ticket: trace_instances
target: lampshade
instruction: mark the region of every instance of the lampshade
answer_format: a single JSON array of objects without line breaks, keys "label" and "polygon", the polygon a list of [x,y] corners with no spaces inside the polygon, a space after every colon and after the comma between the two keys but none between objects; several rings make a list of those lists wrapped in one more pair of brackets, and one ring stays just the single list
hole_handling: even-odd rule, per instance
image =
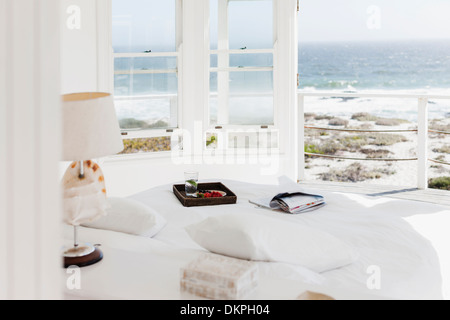
[{"label": "lampshade", "polygon": [[77,238],[77,227],[87,222],[92,222],[105,215],[109,206],[107,202],[105,180],[99,165],[90,160],[93,159],[115,154],[123,150],[123,145],[118,120],[116,115],[112,95],[105,93],[77,93],[63,96],[63,161],[73,161],[62,178],[64,207],[63,216],[66,223],[74,227],[74,245],[64,251],[64,264],[66,268],[73,265],[81,267],[90,265],[99,262],[103,257],[101,250],[90,244],[79,245]]},{"label": "lampshade", "polygon": [[79,93],[64,95],[63,100],[63,161],[81,161],[93,159],[115,154],[121,152],[124,148],[120,132],[120,129],[114,106],[113,97],[107,93]]}]

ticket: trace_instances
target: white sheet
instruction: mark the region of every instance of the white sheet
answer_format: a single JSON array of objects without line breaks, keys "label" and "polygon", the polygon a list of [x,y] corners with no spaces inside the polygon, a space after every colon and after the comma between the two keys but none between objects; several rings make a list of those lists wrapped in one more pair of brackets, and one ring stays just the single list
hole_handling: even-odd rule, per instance
[{"label": "white sheet", "polygon": [[[104,254],[104,259],[95,265],[81,269],[81,288],[69,290],[65,283],[72,281],[73,274],[65,272],[63,276],[66,280],[63,288],[68,298],[95,299],[167,300],[192,299],[199,298],[179,291],[180,275],[180,269],[203,253],[203,250],[187,249],[169,245],[157,240],[110,231],[79,227],[79,237],[84,242],[95,244],[102,244],[101,249]],[[248,298],[253,299],[275,300],[280,299],[294,299],[308,288],[313,288],[323,282],[323,277],[304,268],[281,263],[259,263],[260,284],[256,293]],[[70,239],[73,229],[66,225],[64,231],[67,245],[71,245]]]},{"label": "white sheet", "polygon": [[[163,186],[135,195],[133,199],[143,202],[163,215],[169,223],[154,239],[147,239],[104,231],[84,229],[80,230],[80,239],[102,244],[105,255],[104,261],[94,266],[82,269],[86,287],[71,294],[93,298],[179,299],[179,268],[205,250],[191,240],[184,229],[187,225],[198,222],[213,214],[249,211],[315,227],[333,234],[358,250],[360,257],[359,261],[347,267],[321,274],[317,274],[302,267],[270,263],[260,263],[262,286],[255,297],[265,299],[292,299],[306,283],[320,284],[322,291],[332,290],[337,295],[353,292],[352,298],[377,296],[400,299],[438,299],[448,297],[450,262],[450,234],[446,229],[450,221],[450,211],[447,207],[415,202],[309,190],[320,193],[326,197],[328,205],[318,211],[297,215],[289,215],[258,208],[248,202],[248,200],[273,195],[284,189],[276,186],[255,185],[233,181],[223,182],[238,195],[238,203],[234,205],[207,207],[184,208],[173,195],[171,185]],[[381,289],[373,290],[368,289],[367,282],[372,275],[367,271],[380,270]],[[70,228],[67,232],[67,240],[71,237]],[[274,289],[283,284],[284,290]]]}]

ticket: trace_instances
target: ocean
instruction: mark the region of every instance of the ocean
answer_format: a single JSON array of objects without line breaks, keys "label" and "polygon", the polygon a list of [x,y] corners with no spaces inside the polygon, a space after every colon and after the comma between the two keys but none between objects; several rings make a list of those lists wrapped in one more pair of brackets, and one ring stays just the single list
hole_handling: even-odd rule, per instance
[{"label": "ocean", "polygon": [[[450,40],[421,41],[333,43],[300,43],[299,48],[299,67],[300,81],[299,90],[310,92],[330,91],[335,92],[377,92],[384,91],[404,93],[417,93],[450,94]],[[143,98],[131,101],[125,99],[130,96],[176,95],[178,88],[176,73],[164,74],[115,75],[115,96],[121,98],[116,103],[119,119],[132,118],[150,122],[170,119],[170,106],[169,99],[163,96],[156,99]],[[230,123],[235,124],[271,124],[273,120],[273,74],[270,70],[265,72],[230,72]],[[417,121],[417,101],[397,99],[348,99],[311,97],[306,99],[306,111],[346,117],[356,110],[369,112],[379,116],[395,118],[402,118],[412,121]],[[176,69],[176,58],[122,58],[115,61],[115,70]],[[273,66],[273,60],[271,54],[253,54],[249,55],[230,55],[230,65],[236,67],[256,67]],[[450,100],[430,101],[430,118],[443,118],[450,112]],[[211,73],[210,85],[212,94],[210,104],[211,123],[215,123],[217,111],[217,100],[214,94],[217,92],[217,73]],[[211,67],[217,67],[217,56],[211,55]],[[120,52],[121,48],[116,48],[116,52]]]},{"label": "ocean", "polygon": [[299,72],[301,76],[301,89],[337,90],[429,90],[450,89],[450,40],[442,41],[386,42],[301,44],[299,51]]}]

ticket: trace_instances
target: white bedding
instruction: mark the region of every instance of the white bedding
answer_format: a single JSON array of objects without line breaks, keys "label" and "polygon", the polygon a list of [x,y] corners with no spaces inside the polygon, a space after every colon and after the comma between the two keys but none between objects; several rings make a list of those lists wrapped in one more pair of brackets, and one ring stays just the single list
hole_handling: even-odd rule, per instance
[{"label": "white bedding", "polygon": [[[327,206],[316,211],[299,215],[289,215],[257,208],[247,200],[273,195],[288,188],[292,192],[292,185],[281,187],[277,186],[257,185],[234,181],[223,182],[238,195],[238,204],[225,206],[184,208],[173,195],[171,185],[158,187],[131,197],[158,211],[168,222],[167,226],[152,239],[93,229],[80,229],[80,239],[92,243],[101,243],[105,257],[99,264],[82,269],[82,289],[68,292],[71,297],[129,299],[185,299],[179,292],[179,269],[204,251],[188,235],[183,227],[203,220],[209,216],[224,213],[253,212],[321,229],[339,238],[357,250],[360,256],[358,261],[349,266],[320,274],[315,273],[302,267],[278,263],[259,262],[262,283],[253,299],[293,299],[309,287],[318,285],[321,292],[330,293],[339,298],[373,298],[377,296],[399,299],[438,299],[448,297],[450,262],[450,233],[446,230],[450,223],[450,210],[446,207],[416,202],[310,190],[325,195]],[[373,279],[373,270],[380,271],[380,288],[368,289],[367,282]],[[71,240],[71,229],[66,229],[66,240]],[[301,189],[305,187],[294,186]]]}]

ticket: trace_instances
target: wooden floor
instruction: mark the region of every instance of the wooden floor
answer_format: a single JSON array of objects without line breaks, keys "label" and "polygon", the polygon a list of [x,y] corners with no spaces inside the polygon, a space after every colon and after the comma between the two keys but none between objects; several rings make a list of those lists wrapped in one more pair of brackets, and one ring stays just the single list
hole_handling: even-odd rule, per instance
[{"label": "wooden floor", "polygon": [[450,207],[450,191],[429,189],[425,190],[420,190],[416,188],[383,186],[364,184],[342,183],[318,181],[307,181],[299,183],[312,188],[330,191],[336,191],[350,193],[363,194],[369,196],[380,197],[388,197],[400,199],[418,201],[432,203]]}]

